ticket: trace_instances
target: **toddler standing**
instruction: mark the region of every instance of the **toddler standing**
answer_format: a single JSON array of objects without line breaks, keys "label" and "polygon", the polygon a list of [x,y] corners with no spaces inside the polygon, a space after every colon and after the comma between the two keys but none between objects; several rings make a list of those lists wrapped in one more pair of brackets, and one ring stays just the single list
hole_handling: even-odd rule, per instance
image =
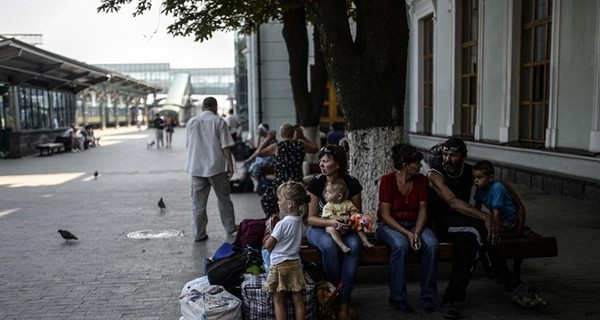
[{"label": "toddler standing", "polygon": [[272,292],[276,319],[281,320],[287,319],[286,304],[286,296],[290,292],[294,308],[295,320],[301,320],[305,319],[305,306],[301,292],[305,287],[306,283],[301,264],[299,253],[302,239],[306,231],[306,204],[311,200],[301,183],[291,181],[281,184],[277,189],[277,195],[280,214],[284,216],[275,226],[270,236],[263,245],[270,253],[271,264],[266,284],[262,288],[268,292]]}]

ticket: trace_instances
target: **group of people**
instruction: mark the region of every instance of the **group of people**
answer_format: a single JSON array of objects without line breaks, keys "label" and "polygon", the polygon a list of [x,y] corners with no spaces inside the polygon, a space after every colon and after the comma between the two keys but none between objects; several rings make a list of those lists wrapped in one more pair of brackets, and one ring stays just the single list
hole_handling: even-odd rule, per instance
[{"label": "group of people", "polygon": [[[175,127],[175,121],[171,115],[163,116],[159,113],[156,113],[153,121],[153,125],[155,132],[155,140],[157,149],[160,149],[161,146],[165,148],[172,148],[172,137]],[[165,142],[165,136],[166,138],[166,145]]]},{"label": "group of people", "polygon": [[[482,161],[473,166],[466,163],[467,151],[465,143],[459,138],[451,138],[441,145],[442,163],[434,165],[424,176],[421,172],[423,156],[415,147],[405,143],[394,145],[391,151],[393,168],[380,178],[376,239],[390,248],[389,304],[402,313],[415,312],[407,297],[407,257],[410,251],[421,251],[420,309],[427,313],[436,311],[438,242],[442,240],[454,243],[455,256],[448,284],[439,305],[444,318],[457,319],[463,316],[454,304],[464,301],[470,278],[476,264],[481,261],[487,276],[502,283],[505,291],[520,305],[530,306],[538,289],[522,281],[510,271],[497,249],[501,227],[517,231],[524,226],[525,210],[519,198],[511,187],[494,178],[493,165],[488,161]],[[252,156],[275,156],[275,184],[261,200],[266,213],[284,216],[263,245],[270,253],[270,270],[264,290],[273,292],[276,318],[285,318],[284,298],[287,292],[292,292],[296,319],[304,319],[304,306],[299,293],[304,286],[299,253],[301,240],[305,234],[309,243],[320,250],[325,279],[340,288],[337,300],[337,319],[345,320],[355,318],[355,312],[351,306],[351,298],[361,250],[372,246],[363,234],[351,231],[357,222],[339,215],[362,212],[362,184],[348,173],[348,159],[345,149],[338,145],[327,145],[320,149],[303,135],[302,127],[285,123],[280,129],[281,140],[274,143],[275,133],[267,130],[267,136]],[[230,196],[229,180],[234,172],[231,150],[234,140],[224,119],[218,116],[216,99],[210,97],[203,100],[203,112],[189,121],[186,130],[186,146],[188,150],[186,170],[192,177],[192,235],[195,241],[205,241],[207,224],[206,203],[211,186],[216,193],[222,224],[229,235],[236,233],[235,215]],[[320,172],[304,187],[301,168],[305,153],[318,153]],[[477,188],[474,205],[469,204],[473,185]],[[490,213],[480,211],[482,205],[489,209]]]},{"label": "group of people", "polygon": [[72,151],[70,152],[76,153],[88,149],[89,147],[93,147],[100,146],[99,142],[100,138],[96,138],[94,135],[93,127],[89,125],[81,128],[79,128],[73,123],[68,129],[64,131],[61,137],[68,145],[66,146]]},{"label": "group of people", "polygon": [[[480,260],[488,277],[500,281],[513,301],[522,306],[546,305],[535,293],[539,290],[522,281],[509,270],[505,260],[500,257],[497,249],[500,227],[513,231],[522,229],[525,219],[525,210],[519,198],[511,187],[494,178],[493,165],[488,161],[481,161],[472,166],[466,163],[467,147],[460,138],[451,138],[442,145],[442,163],[435,165],[425,175],[421,174],[423,155],[414,147],[408,144],[398,144],[392,147],[393,170],[381,177],[379,185],[379,206],[377,221],[376,239],[390,248],[389,304],[397,310],[404,313],[414,312],[414,308],[408,303],[406,272],[407,256],[411,250],[420,251],[422,272],[420,298],[422,311],[430,313],[436,311],[438,239],[453,242],[455,250],[455,257],[448,285],[440,303],[441,312],[446,319],[457,319],[463,317],[454,303],[465,301],[467,287],[474,267]],[[321,173],[315,176],[306,189],[310,199],[307,204],[307,241],[321,251],[323,270],[328,281],[340,286],[337,319],[352,319],[356,312],[349,306],[361,250],[370,246],[359,233],[335,231],[351,229],[353,222],[346,219],[330,219],[326,213],[333,193],[332,186],[344,181],[345,187],[342,192],[352,205],[342,211],[361,211],[362,187],[359,181],[347,173],[347,156],[342,146],[328,145],[321,149],[318,154]],[[276,265],[271,267],[269,279],[279,279],[279,290],[296,291],[285,283],[286,277],[270,275],[285,272]],[[266,246],[274,252],[278,251],[277,240],[290,237],[276,233],[277,225],[271,236],[277,238]],[[279,201],[302,207],[303,203],[297,203],[278,193]],[[476,187],[475,206],[469,204],[473,185]],[[483,204],[489,209],[490,214],[479,210]],[[279,205],[282,214],[286,215],[290,211]],[[297,252],[283,245],[279,250]],[[266,290],[272,290],[275,286],[269,282]],[[289,260],[296,260],[299,256],[293,255]]]}]

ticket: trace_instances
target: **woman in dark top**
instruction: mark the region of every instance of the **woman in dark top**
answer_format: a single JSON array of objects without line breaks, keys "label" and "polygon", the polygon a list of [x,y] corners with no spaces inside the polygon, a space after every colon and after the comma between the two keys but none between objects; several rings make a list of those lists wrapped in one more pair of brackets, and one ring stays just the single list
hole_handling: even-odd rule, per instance
[{"label": "woman in dark top", "polygon": [[340,282],[342,283],[338,298],[339,305],[337,319],[342,320],[350,319],[353,312],[350,307],[351,294],[353,289],[356,272],[362,247],[362,243],[357,233],[350,232],[343,234],[343,241],[351,250],[347,253],[343,253],[339,246],[335,243],[330,235],[325,231],[326,227],[345,223],[341,221],[321,218],[322,210],[326,203],[324,196],[326,183],[339,178],[345,181],[349,190],[348,197],[358,209],[362,211],[362,200],[361,196],[362,188],[358,180],[347,173],[347,155],[342,147],[335,145],[329,145],[322,148],[318,155],[321,174],[316,175],[307,188],[310,197],[308,223],[310,227],[307,232],[307,238],[310,244],[318,248],[321,252],[323,266],[326,280],[337,286]]},{"label": "woman in dark top", "polygon": [[281,140],[275,144],[269,143],[275,136],[275,131],[269,131],[267,139],[261,145],[255,153],[260,156],[275,155],[275,177],[273,186],[268,188],[261,199],[261,204],[266,215],[270,216],[279,212],[279,208],[277,202],[277,197],[275,191],[280,184],[289,181],[293,181],[302,182],[303,176],[302,166],[304,159],[306,153],[314,153],[319,150],[314,143],[304,136],[302,127],[287,123],[280,126]]}]

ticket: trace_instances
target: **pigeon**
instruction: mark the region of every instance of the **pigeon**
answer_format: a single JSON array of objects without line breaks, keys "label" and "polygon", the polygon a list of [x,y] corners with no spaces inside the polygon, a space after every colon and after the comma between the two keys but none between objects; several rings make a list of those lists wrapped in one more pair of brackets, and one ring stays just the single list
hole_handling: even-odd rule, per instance
[{"label": "pigeon", "polygon": [[98,175],[98,171],[95,171],[94,174],[94,179],[97,179]]},{"label": "pigeon", "polygon": [[78,240],[78,238],[70,232],[66,230],[58,230],[58,233],[60,233],[61,237],[67,241],[67,242],[71,240]]},{"label": "pigeon", "polygon": [[158,203],[158,207],[160,208],[161,212],[165,209],[166,209],[165,203],[164,203],[162,198],[161,197]]}]

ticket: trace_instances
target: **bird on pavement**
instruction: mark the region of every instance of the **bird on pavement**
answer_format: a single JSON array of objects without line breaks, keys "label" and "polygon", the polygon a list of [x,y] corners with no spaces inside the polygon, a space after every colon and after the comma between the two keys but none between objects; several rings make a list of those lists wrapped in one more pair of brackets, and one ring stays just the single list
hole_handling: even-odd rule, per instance
[{"label": "bird on pavement", "polygon": [[98,171],[95,171],[94,174],[94,179],[97,179],[98,175]]},{"label": "bird on pavement", "polygon": [[161,212],[166,209],[166,206],[162,198],[161,197],[158,203],[158,207],[160,208]]},{"label": "bird on pavement", "polygon": [[78,238],[70,232],[66,230],[58,230],[58,233],[60,233],[61,237],[67,241],[67,242],[71,240],[78,240]]}]

